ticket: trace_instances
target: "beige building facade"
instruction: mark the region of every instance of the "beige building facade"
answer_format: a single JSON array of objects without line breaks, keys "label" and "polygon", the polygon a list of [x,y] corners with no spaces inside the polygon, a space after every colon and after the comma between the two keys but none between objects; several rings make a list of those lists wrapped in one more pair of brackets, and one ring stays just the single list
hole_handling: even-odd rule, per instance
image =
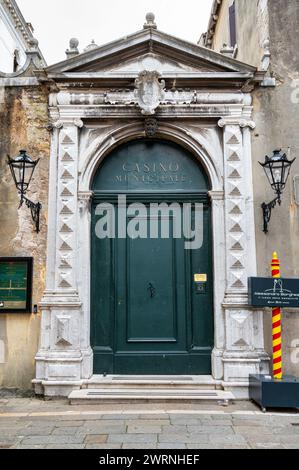
[{"label": "beige building facade", "polygon": [[[252,135],[253,163],[253,176],[258,275],[268,276],[272,252],[276,250],[281,258],[282,272],[285,277],[298,277],[299,255],[298,246],[299,222],[299,202],[298,198],[299,162],[298,156],[299,146],[298,126],[299,112],[299,59],[297,49],[299,34],[299,6],[297,1],[262,0],[254,1],[238,0],[232,1],[224,0],[213,4],[213,15],[210,20],[208,33],[201,39],[205,46],[217,51],[226,50],[228,45],[232,49],[229,54],[239,60],[243,60],[266,72],[265,84],[270,85],[266,87],[262,86],[253,91],[253,119],[257,125]],[[265,236],[262,231],[262,215],[260,206],[263,201],[268,202],[273,198],[273,193],[258,163],[264,161],[264,156],[269,154],[276,148],[288,152],[289,146],[291,158],[296,158],[283,198],[282,206],[273,211],[269,233]],[[286,309],[284,313],[283,328],[283,355],[285,371],[298,376],[299,311]],[[271,320],[269,312],[265,317],[265,333],[268,353],[271,353]],[[235,6],[235,44],[230,45],[230,23],[229,8]]]}]

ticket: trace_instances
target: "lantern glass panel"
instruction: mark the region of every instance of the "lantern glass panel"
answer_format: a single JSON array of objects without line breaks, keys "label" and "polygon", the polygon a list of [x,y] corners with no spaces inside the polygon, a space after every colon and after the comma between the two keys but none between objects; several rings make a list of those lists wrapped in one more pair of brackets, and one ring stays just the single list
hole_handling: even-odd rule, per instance
[{"label": "lantern glass panel", "polygon": [[284,165],[283,178],[283,182],[284,188],[286,184],[290,173],[291,165],[290,163],[286,163]]},{"label": "lantern glass panel", "polygon": [[24,174],[23,178],[24,184],[27,190],[32,178],[35,167],[35,162],[34,164],[26,162],[24,166]]},{"label": "lantern glass panel", "polygon": [[272,168],[273,176],[273,183],[276,184],[280,184],[282,181],[283,166],[280,164],[274,164]]},{"label": "lantern glass panel", "polygon": [[272,169],[272,167],[270,165],[269,166],[265,166],[263,167],[268,180],[270,185],[271,185],[272,188],[273,184]]},{"label": "lantern glass panel", "polygon": [[24,194],[27,190],[33,175],[34,170],[37,163],[37,161],[35,162],[23,151],[21,151],[19,156],[14,159],[10,161],[11,168],[17,189]]},{"label": "lantern glass panel", "polygon": [[272,186],[275,191],[280,192],[283,188],[283,184],[282,179],[284,171],[283,170],[284,166],[283,162],[279,161],[275,161],[271,164],[272,182]]},{"label": "lantern glass panel", "polygon": [[24,166],[23,162],[19,162],[21,163],[13,164],[13,168],[15,173],[15,176],[17,187],[20,191],[26,190],[24,182]]}]

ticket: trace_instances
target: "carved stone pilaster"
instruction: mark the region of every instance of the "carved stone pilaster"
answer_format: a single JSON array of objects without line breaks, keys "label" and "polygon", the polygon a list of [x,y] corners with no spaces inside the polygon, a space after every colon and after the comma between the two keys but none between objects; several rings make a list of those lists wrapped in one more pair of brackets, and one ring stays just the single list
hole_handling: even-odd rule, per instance
[{"label": "carved stone pilaster", "polygon": [[54,126],[59,129],[58,171],[57,219],[56,240],[56,269],[55,288],[59,291],[76,291],[76,247],[77,243],[76,234],[77,207],[78,203],[77,196],[78,151],[78,129],[83,126],[83,121],[75,119],[68,122],[57,121]]},{"label": "carved stone pilaster", "polygon": [[52,149],[52,156],[55,160],[55,165],[52,165],[50,179],[53,202],[49,208],[49,217],[55,220],[55,225],[49,229],[49,238],[52,242],[48,252],[48,263],[52,267],[49,277],[48,286],[41,303],[42,312],[41,341],[40,348],[36,356],[37,372],[34,382],[37,392],[49,395],[66,395],[72,390],[81,387],[83,377],[89,377],[91,373],[92,352],[84,343],[82,339],[82,302],[79,296],[78,287],[78,237],[77,231],[80,202],[88,202],[89,198],[87,194],[81,194],[78,200],[78,185],[79,129],[83,126],[83,122],[79,119],[74,118],[65,120],[60,119],[53,122]]},{"label": "carved stone pilaster", "polygon": [[245,210],[246,186],[244,182],[243,139],[242,133],[240,127],[240,123],[236,124],[231,120],[221,120],[218,125],[225,128],[223,137],[224,141],[225,205],[226,233],[226,243],[227,247],[226,252],[226,267],[227,271],[226,280],[226,293],[241,294],[247,292],[246,261],[248,255],[247,250]]},{"label": "carved stone pilaster", "polygon": [[252,120],[243,118],[228,117],[219,121],[218,125],[224,129],[223,134],[223,140],[225,195],[226,242],[226,267],[227,271],[226,280],[226,295],[232,294],[230,297],[239,298],[239,302],[247,303],[247,279],[249,275],[248,262],[251,256],[255,256],[255,253],[250,253],[246,232],[247,223],[253,224],[255,221],[247,221],[246,200],[252,200],[252,194],[253,188],[249,189],[249,185],[246,182],[249,176],[244,173],[247,166],[245,160],[247,153],[244,148],[243,129],[248,127],[254,130],[255,124]]},{"label": "carved stone pilaster", "polygon": [[254,233],[248,238],[248,227],[254,223],[251,208],[247,205],[252,203],[252,185],[247,183],[251,180],[251,162],[246,161],[251,158],[251,152],[250,141],[247,137],[247,128],[254,129],[255,125],[253,121],[243,118],[228,117],[220,120],[218,124],[223,130],[223,140],[225,204],[224,209],[225,213],[226,273],[226,285],[223,306],[225,317],[226,342],[223,357],[223,380],[226,388],[239,386],[242,394],[242,383],[244,383],[243,396],[248,397],[248,374],[267,371],[267,356],[263,349],[263,329],[261,313],[253,312],[248,305],[248,277],[254,275],[253,268],[256,254],[255,250]]},{"label": "carved stone pilaster", "polygon": [[222,359],[225,348],[225,330],[224,317],[222,303],[225,293],[225,246],[223,242],[223,235],[225,230],[224,211],[224,190],[213,190],[208,192],[212,205],[212,211],[213,227],[217,227],[217,230],[214,230],[213,242],[214,246],[214,304],[214,320],[215,338],[214,347],[212,353],[212,373],[214,378],[218,380],[223,379],[223,364]]}]

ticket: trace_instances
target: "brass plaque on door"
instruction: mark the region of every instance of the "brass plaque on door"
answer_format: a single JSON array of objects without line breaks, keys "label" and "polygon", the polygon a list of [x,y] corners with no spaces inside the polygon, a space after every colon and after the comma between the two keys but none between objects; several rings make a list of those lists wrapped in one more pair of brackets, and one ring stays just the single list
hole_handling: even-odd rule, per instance
[{"label": "brass plaque on door", "polygon": [[207,274],[194,274],[194,282],[207,282]]}]

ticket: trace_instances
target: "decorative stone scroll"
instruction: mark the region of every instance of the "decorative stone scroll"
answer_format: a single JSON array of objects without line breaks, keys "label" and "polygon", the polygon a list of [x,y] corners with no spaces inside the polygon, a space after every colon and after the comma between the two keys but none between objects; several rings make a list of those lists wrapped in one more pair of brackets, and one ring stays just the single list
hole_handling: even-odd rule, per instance
[{"label": "decorative stone scroll", "polygon": [[80,191],[78,194],[78,198],[79,210],[81,214],[88,210],[89,210],[92,196],[92,191]]},{"label": "decorative stone scroll", "polygon": [[[100,92],[87,90],[72,92],[61,91],[50,95],[50,100],[51,106],[64,105],[96,106],[101,105],[112,105],[110,106],[120,105],[125,106],[136,105],[138,96],[134,90],[111,90]],[[237,93],[225,92],[204,93],[197,89],[191,90],[173,89],[163,90],[163,98],[160,103],[162,105],[179,105],[202,104],[228,105],[233,104],[247,104],[248,96],[241,92]]]}]

